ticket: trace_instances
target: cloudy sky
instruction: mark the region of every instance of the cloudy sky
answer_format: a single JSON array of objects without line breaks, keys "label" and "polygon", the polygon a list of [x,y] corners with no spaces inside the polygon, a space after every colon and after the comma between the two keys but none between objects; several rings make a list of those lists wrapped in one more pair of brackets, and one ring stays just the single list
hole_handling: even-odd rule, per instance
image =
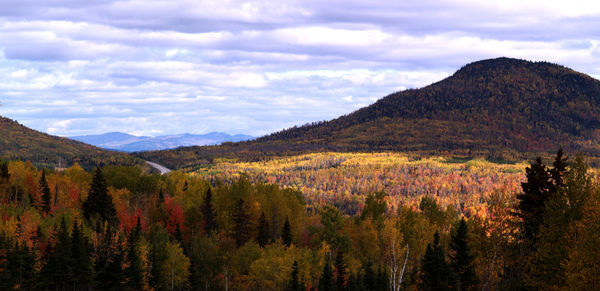
[{"label": "cloudy sky", "polygon": [[330,119],[353,111],[395,91],[421,87],[444,78],[468,62],[502,56],[555,62],[600,78],[600,5],[597,1],[509,0],[498,1],[318,0],[237,1],[233,0],[3,0],[0,9],[0,113],[32,128],[57,135],[66,136],[121,131],[134,134],[155,135],[189,132],[202,133],[213,131],[259,135],[308,122]]}]

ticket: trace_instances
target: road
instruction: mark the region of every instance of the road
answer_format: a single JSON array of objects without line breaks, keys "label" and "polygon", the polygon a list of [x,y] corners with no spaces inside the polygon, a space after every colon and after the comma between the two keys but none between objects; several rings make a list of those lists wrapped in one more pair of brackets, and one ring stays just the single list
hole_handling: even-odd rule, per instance
[{"label": "road", "polygon": [[147,161],[145,162],[147,163],[151,166],[158,170],[163,175],[168,173],[172,171],[171,170],[159,164],[153,162]]}]

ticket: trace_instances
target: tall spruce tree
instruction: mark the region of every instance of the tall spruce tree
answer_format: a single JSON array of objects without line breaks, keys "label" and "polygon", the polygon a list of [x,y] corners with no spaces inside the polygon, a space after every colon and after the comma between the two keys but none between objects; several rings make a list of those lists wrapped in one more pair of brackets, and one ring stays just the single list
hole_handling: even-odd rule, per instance
[{"label": "tall spruce tree", "polygon": [[42,169],[42,175],[39,182],[40,189],[42,193],[41,209],[43,213],[47,214],[50,212],[51,206],[51,196],[49,187],[46,178],[45,169]]},{"label": "tall spruce tree", "polygon": [[117,223],[115,206],[112,199],[108,194],[106,183],[101,170],[97,167],[94,173],[94,175],[87,199],[86,199],[82,205],[83,215],[90,222],[95,220],[98,223],[108,222],[109,225],[113,226]]},{"label": "tall spruce tree", "polygon": [[290,246],[292,242],[292,238],[291,227],[288,217],[287,216],[282,230],[282,241],[284,245],[288,247]]},{"label": "tall spruce tree", "polygon": [[440,244],[440,240],[439,233],[436,231],[433,242],[427,245],[426,251],[422,261],[421,284],[421,290],[448,290],[449,285],[448,282],[448,267],[446,262],[443,248]]},{"label": "tall spruce tree", "polygon": [[326,260],[322,273],[322,274],[319,281],[318,288],[319,291],[334,291],[335,289],[334,281],[333,276],[333,272],[329,260]]},{"label": "tall spruce tree", "polygon": [[89,246],[87,240],[83,235],[82,230],[77,221],[75,221],[73,227],[71,238],[72,254],[74,264],[73,267],[73,278],[74,282],[73,287],[74,290],[89,290],[92,285],[92,264],[90,258]]},{"label": "tall spruce tree", "polygon": [[339,250],[338,250],[335,261],[336,286],[338,291],[340,291],[347,290],[347,286],[346,282],[347,278],[346,265],[344,261],[343,251]]},{"label": "tall spruce tree", "polygon": [[262,212],[262,213],[259,220],[258,231],[257,240],[258,244],[262,247],[266,246],[269,243],[270,239],[269,235],[270,233],[270,227],[264,212]]},{"label": "tall spruce tree", "polygon": [[449,255],[450,259],[450,266],[452,274],[451,281],[452,290],[471,290],[475,288],[476,284],[475,270],[473,264],[474,258],[471,254],[467,241],[468,227],[466,222],[463,217],[460,221],[452,236],[450,243],[450,251]]},{"label": "tall spruce tree", "polygon": [[517,195],[518,202],[516,215],[522,219],[523,223],[523,235],[529,247],[533,247],[535,244],[540,225],[543,219],[546,202],[550,200],[556,193],[557,189],[564,185],[563,177],[566,172],[567,158],[563,156],[563,152],[560,148],[556,156],[553,164],[554,168],[548,169],[539,156],[526,170],[526,177],[527,181],[522,183],[523,193]]},{"label": "tall spruce tree", "polygon": [[373,265],[370,261],[365,265],[364,270],[364,276],[362,281],[363,287],[367,289],[368,290],[375,290],[376,286],[376,282],[377,280],[376,275],[373,269]]},{"label": "tall spruce tree", "polygon": [[72,247],[71,240],[64,216],[61,221],[61,225],[56,234],[56,243],[48,255],[46,263],[42,268],[39,275],[38,284],[38,288],[42,290],[65,290],[73,286],[73,269],[74,263],[72,255]]},{"label": "tall spruce tree", "polygon": [[286,290],[289,291],[300,291],[304,289],[299,280],[299,271],[298,262],[295,260],[292,267],[292,271],[290,281]]},{"label": "tall spruce tree", "polygon": [[8,166],[8,164],[6,161],[2,161],[0,164],[0,178],[8,180],[10,177]]},{"label": "tall spruce tree", "polygon": [[201,207],[201,211],[203,216],[204,221],[204,225],[203,225],[205,233],[209,236],[211,235],[213,231],[217,229],[216,214],[212,202],[212,192],[209,186],[205,196]]},{"label": "tall spruce tree", "polygon": [[245,205],[244,200],[240,198],[236,203],[236,206],[233,214],[234,228],[234,238],[238,247],[244,245],[250,238],[250,229],[249,225],[250,221],[249,217],[250,218]]},{"label": "tall spruce tree", "polygon": [[142,261],[139,254],[137,246],[141,236],[141,230],[142,232],[140,217],[137,217],[136,225],[130,232],[127,241],[127,262],[128,264],[124,271],[126,279],[126,286],[131,290],[143,290],[143,278]]}]

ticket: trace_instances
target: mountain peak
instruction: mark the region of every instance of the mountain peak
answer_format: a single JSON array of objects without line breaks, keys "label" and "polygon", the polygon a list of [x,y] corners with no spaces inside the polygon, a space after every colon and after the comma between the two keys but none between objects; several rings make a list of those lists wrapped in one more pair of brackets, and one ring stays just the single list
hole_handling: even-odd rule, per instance
[{"label": "mountain peak", "polygon": [[211,147],[196,147],[181,149],[167,154],[171,160],[161,160],[161,153],[149,153],[147,157],[174,168],[186,166],[208,157],[224,155],[253,159],[258,156],[302,153],[320,151],[402,151],[426,153],[447,153],[507,159],[520,159],[554,151],[561,146],[569,152],[584,152],[589,156],[600,156],[600,81],[560,65],[544,62],[537,62],[503,57],[474,62],[464,66],[450,77],[420,89],[412,89],[393,93],[364,108],[332,120],[288,129],[248,142]]}]

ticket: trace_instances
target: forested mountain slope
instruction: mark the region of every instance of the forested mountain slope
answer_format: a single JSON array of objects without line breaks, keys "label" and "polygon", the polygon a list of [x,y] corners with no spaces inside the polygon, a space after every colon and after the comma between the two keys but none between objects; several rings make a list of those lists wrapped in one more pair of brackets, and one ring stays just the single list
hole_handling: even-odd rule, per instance
[{"label": "forested mountain slope", "polygon": [[49,135],[26,127],[8,118],[0,117],[0,159],[10,160],[15,159],[27,161],[31,161],[34,165],[48,167],[58,167],[60,163],[64,167],[69,166],[76,162],[84,167],[89,169],[97,165],[110,164],[116,164],[129,165],[138,164],[143,165],[138,158],[122,153],[104,150],[84,143],[65,138]]},{"label": "forested mountain slope", "polygon": [[498,58],[468,64],[446,79],[420,89],[412,89],[391,94],[364,108],[330,121],[314,123],[281,131],[252,141],[209,147],[191,147],[174,150],[143,153],[142,157],[176,168],[189,166],[218,157],[235,157],[249,160],[271,156],[321,151],[404,151],[426,153],[480,156],[496,159],[518,159],[536,154],[554,151],[560,146],[571,152],[583,152],[590,156],[600,156],[600,81],[565,67],[545,62],[534,62],[505,58]]}]

